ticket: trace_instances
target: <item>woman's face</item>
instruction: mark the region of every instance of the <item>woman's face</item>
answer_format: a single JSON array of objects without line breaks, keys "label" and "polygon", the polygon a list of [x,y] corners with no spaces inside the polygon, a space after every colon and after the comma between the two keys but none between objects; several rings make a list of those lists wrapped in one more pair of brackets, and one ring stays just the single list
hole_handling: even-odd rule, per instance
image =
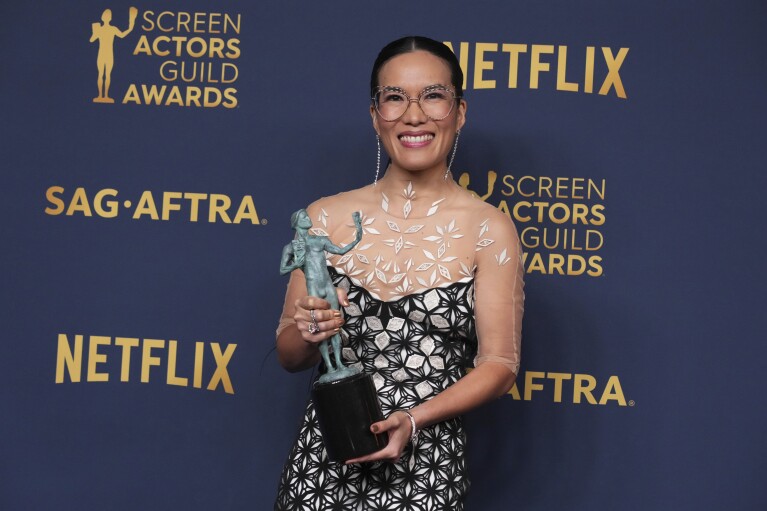
[{"label": "woman's face", "polygon": [[[461,128],[465,121],[466,103],[462,99],[443,120],[435,121],[429,118],[414,101],[408,107],[405,113],[395,121],[385,121],[371,105],[371,114],[375,130],[379,135],[382,143],[394,166],[407,171],[426,171],[436,169],[440,172],[445,172],[447,156],[452,147],[457,130]],[[381,67],[378,77],[379,85],[385,87],[397,87],[405,91],[410,98],[416,99],[421,91],[432,85],[444,85],[452,89],[449,65],[438,57],[426,51],[416,51],[399,55],[389,60]]]}]

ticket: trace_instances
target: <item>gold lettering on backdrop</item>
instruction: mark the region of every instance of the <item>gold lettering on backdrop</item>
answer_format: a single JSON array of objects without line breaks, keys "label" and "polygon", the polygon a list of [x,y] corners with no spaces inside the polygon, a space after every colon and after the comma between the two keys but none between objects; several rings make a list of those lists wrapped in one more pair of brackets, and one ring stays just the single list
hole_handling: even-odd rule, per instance
[{"label": "gold lettering on backdrop", "polygon": [[[141,26],[142,30],[150,32],[156,29],[165,32],[224,33],[222,34],[233,33],[240,34],[241,28],[241,14],[234,16],[224,13],[212,13],[196,12],[193,16],[186,12],[180,12],[164,11],[157,14],[153,11],[147,9],[141,18],[145,21]],[[194,18],[193,30],[190,30],[190,22]]]},{"label": "gold lettering on backdrop", "polygon": [[603,259],[599,252],[605,245],[604,235],[600,230],[606,220],[604,201],[606,197],[606,181],[581,177],[516,176],[509,174],[500,176],[495,170],[488,170],[486,183],[473,184],[469,173],[462,173],[458,179],[459,184],[475,196],[494,205],[518,224],[521,244],[523,248],[523,262],[527,273],[538,273],[548,275],[588,276],[597,277],[603,275]]},{"label": "gold lettering on backdrop", "polygon": [[65,371],[66,370],[71,382],[80,382],[82,370],[82,361],[83,335],[74,335],[74,345],[73,347],[68,338],[65,334],[59,334],[58,338],[57,359],[55,379],[56,383],[63,383]]},{"label": "gold lettering on backdrop", "polygon": [[487,80],[483,79],[483,73],[486,69],[489,71],[493,69],[493,61],[484,61],[484,54],[486,51],[491,52],[497,52],[497,44],[491,43],[476,43],[474,81],[474,88],[476,89],[495,88],[496,84],[495,80]]},{"label": "gold lettering on backdrop", "polygon": [[554,47],[551,45],[532,45],[530,72],[530,80],[529,85],[530,89],[537,89],[539,82],[539,74],[542,72],[548,72],[550,68],[550,63],[541,60],[541,54],[554,54]]},{"label": "gold lettering on backdrop", "polygon": [[609,91],[611,87],[615,89],[617,96],[622,98],[626,98],[625,91],[619,74],[619,70],[625,59],[628,52],[628,48],[621,48],[617,56],[613,57],[610,48],[606,48],[602,47],[603,53],[609,71],[599,91],[599,95],[606,95]]},{"label": "gold lettering on backdrop", "polygon": [[[68,197],[66,188],[59,186],[52,186],[47,189],[45,195],[49,205],[44,210],[46,214],[53,216],[57,215],[109,218],[116,218],[123,212],[135,220],[143,219],[169,221],[184,219],[190,222],[198,222],[201,217],[211,223],[264,225],[267,221],[259,216],[253,197],[247,194],[239,198],[233,198],[225,194],[185,192],[174,191],[154,192],[147,190],[141,193],[132,212],[129,211],[135,202],[130,200],[118,201],[119,190],[108,188],[102,189],[93,193],[79,186]],[[207,214],[203,213],[207,206]]]},{"label": "gold lettering on backdrop", "polygon": [[[87,339],[88,348],[86,382],[108,382],[112,373],[116,368],[113,361],[109,366],[109,360],[119,359],[120,382],[131,382],[132,354],[135,348],[140,355],[140,382],[145,383],[156,381],[163,365],[166,366],[164,382],[168,385],[188,387],[190,372],[193,379],[192,388],[202,388],[204,370],[214,369],[205,389],[214,391],[221,387],[226,394],[235,394],[228,368],[238,344],[226,344],[224,349],[219,342],[195,342],[194,361],[192,366],[181,367],[178,362],[179,358],[178,353],[183,349],[188,352],[190,344],[180,345],[177,340],[149,339],[115,337],[113,344],[112,337],[90,335]],[[80,334],[72,336],[60,332],[58,338],[56,360],[55,383],[60,384],[67,380],[73,383],[81,382],[85,336]],[[206,344],[210,349],[207,357]]]},{"label": "gold lettering on backdrop", "polygon": [[[129,338],[115,337],[115,346],[122,346],[121,361],[121,371],[120,382],[128,382],[130,377],[129,373],[130,369],[131,354],[131,350],[139,346],[140,342],[138,338]],[[61,382],[57,376],[57,383]],[[60,338],[64,334],[59,334]]]},{"label": "gold lettering on backdrop", "polygon": [[154,85],[148,86],[142,83],[140,91],[135,84],[130,84],[122,103],[129,103],[149,105],[167,106],[174,105],[181,106],[211,107],[222,106],[226,108],[235,108],[237,104],[236,94],[238,89],[228,88],[223,92],[214,87],[205,87],[187,86],[183,88],[175,85],[171,87],[164,85],[160,86]]},{"label": "gold lettering on backdrop", "polygon": [[606,383],[589,374],[552,372],[534,371],[525,371],[518,375],[514,384],[507,394],[515,401],[532,401],[545,400],[557,403],[600,405],[604,406],[614,404],[620,407],[633,407],[636,403],[632,400],[627,400],[624,393],[620,379],[617,375],[610,375]]},{"label": "gold lettering on backdrop", "polygon": [[[517,379],[515,384],[508,393],[515,400],[531,401],[537,399],[549,399],[556,403],[568,402],[574,404],[606,405],[614,403],[621,407],[634,406],[634,402],[626,400],[618,375],[611,375],[605,384],[601,385],[595,376],[584,374],[572,374],[568,373],[527,371]],[[519,385],[522,385],[522,393],[520,393]]]},{"label": "gold lettering on backdrop", "polygon": [[[153,58],[169,58],[159,64],[159,78],[167,84],[130,83],[122,101],[125,104],[209,108],[222,107],[230,109],[238,106],[237,88],[231,86],[239,78],[239,68],[233,61],[241,57],[240,36],[242,20],[241,15],[231,15],[227,13],[182,12],[164,11],[158,13],[148,10],[143,13],[140,28],[144,32],[137,41],[132,55]],[[212,59],[210,63],[199,59]]]},{"label": "gold lettering on backdrop", "polygon": [[567,82],[566,78],[567,58],[567,46],[562,45],[558,47],[557,72],[557,90],[560,90],[574,92],[578,92],[579,83]]},{"label": "gold lettering on backdrop", "polygon": [[[462,42],[455,44],[449,41],[444,42],[457,55],[464,74],[463,89],[494,89],[498,87],[498,83],[505,84],[508,89],[518,89],[520,72],[527,69],[529,78],[528,87],[532,89],[544,88],[541,83],[541,79],[546,80],[546,89],[550,86],[556,91],[593,93],[595,80],[602,80],[597,93],[602,96],[613,94],[620,99],[626,99],[627,95],[620,72],[630,49],[625,47],[617,48],[588,46],[584,48],[575,48],[566,45],[472,42]],[[574,61],[583,62],[580,69],[575,68]],[[553,80],[547,80],[545,76],[555,73]],[[606,74],[602,75],[602,68],[606,68]],[[508,63],[508,69],[504,69],[504,63]],[[598,63],[599,74],[595,71]],[[595,57],[600,53],[601,60]],[[507,54],[507,58],[500,55]]]},{"label": "gold lettering on backdrop", "polygon": [[105,382],[109,380],[109,373],[97,372],[97,365],[105,363],[107,359],[106,355],[98,352],[99,346],[111,344],[111,338],[100,336],[91,336],[89,344],[87,381],[101,382]]},{"label": "gold lettering on backdrop", "polygon": [[[503,52],[509,53],[509,69],[508,88],[517,88],[518,79],[519,59],[519,54],[527,52],[527,44],[503,44],[502,49]],[[468,50],[466,57],[468,61]]]}]

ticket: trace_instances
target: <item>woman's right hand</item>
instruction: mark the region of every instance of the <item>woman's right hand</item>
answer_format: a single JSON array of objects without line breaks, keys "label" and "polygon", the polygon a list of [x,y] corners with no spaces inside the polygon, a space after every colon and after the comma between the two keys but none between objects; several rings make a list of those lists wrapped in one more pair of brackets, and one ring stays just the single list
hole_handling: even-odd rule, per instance
[{"label": "woman's right hand", "polygon": [[[339,331],[344,322],[342,313],[338,310],[331,309],[328,301],[317,297],[309,296],[305,296],[295,301],[295,310],[294,319],[297,327],[304,341],[310,344],[317,345],[321,342],[331,337]],[[349,305],[345,290],[337,287],[338,301],[343,307]],[[318,329],[315,333],[311,333],[310,326],[312,323],[312,310],[314,310],[314,316]]]}]

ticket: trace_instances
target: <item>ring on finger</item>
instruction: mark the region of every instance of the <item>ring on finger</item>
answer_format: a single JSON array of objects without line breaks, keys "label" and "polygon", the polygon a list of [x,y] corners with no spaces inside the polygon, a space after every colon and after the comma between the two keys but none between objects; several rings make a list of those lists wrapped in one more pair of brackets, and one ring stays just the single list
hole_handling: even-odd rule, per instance
[{"label": "ring on finger", "polygon": [[309,325],[309,330],[308,328],[309,333],[314,335],[315,334],[319,333],[320,329],[316,319],[315,312],[314,308],[310,310],[311,321]]}]

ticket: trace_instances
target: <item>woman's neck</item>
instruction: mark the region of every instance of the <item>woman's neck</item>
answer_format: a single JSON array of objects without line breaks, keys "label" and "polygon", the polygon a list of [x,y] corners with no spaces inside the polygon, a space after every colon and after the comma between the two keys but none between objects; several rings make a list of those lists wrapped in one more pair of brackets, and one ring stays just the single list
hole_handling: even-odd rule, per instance
[{"label": "woman's neck", "polygon": [[438,169],[413,172],[401,170],[391,164],[383,178],[379,180],[375,188],[376,192],[382,195],[382,207],[390,214],[403,218],[418,218],[431,215],[435,205],[453,197],[457,192],[455,183],[450,173],[445,180],[445,169]]},{"label": "woman's neck", "polygon": [[446,179],[446,167],[438,167],[417,171],[410,171],[402,169],[391,163],[387,168],[383,177],[378,182],[378,188],[385,193],[397,193],[409,184],[418,190],[423,197],[432,196],[443,195],[447,193],[453,188],[452,175],[448,174]]}]

